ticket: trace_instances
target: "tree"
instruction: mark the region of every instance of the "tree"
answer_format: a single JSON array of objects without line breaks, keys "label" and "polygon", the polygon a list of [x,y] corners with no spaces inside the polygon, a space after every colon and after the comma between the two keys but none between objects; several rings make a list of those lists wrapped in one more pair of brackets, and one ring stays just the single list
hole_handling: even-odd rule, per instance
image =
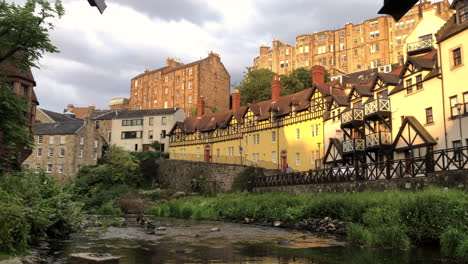
[{"label": "tree", "polygon": [[14,168],[15,162],[17,164],[16,154],[19,149],[25,147],[31,147],[32,143],[32,134],[24,128],[29,124],[24,114],[28,109],[27,102],[23,99],[18,97],[13,94],[12,89],[7,87],[2,71],[2,67],[10,67],[24,72],[29,71],[31,67],[38,67],[38,61],[45,52],[55,53],[59,51],[51,42],[49,38],[49,30],[53,29],[53,25],[50,21],[56,17],[60,17],[64,14],[64,10],[61,1],[57,0],[52,4],[45,0],[27,0],[23,7],[19,5],[0,0],[0,174],[4,168]]},{"label": "tree", "polygon": [[27,0],[23,7],[14,3],[8,3],[3,0],[0,4],[0,64],[5,63],[9,63],[24,71],[32,67],[38,67],[38,62],[45,52],[56,53],[60,51],[51,42],[49,36],[49,30],[53,29],[54,25],[51,21],[56,17],[60,18],[64,13],[64,9],[61,0],[55,0],[53,4],[46,0]]},{"label": "tree", "polygon": [[271,98],[271,82],[275,73],[267,69],[255,69],[249,68],[245,75],[244,79],[237,88],[238,88],[241,94],[241,104],[243,105],[260,101],[267,100]]},{"label": "tree", "polygon": [[309,88],[312,86],[312,80],[311,71],[304,68],[299,68],[294,70],[293,70],[290,75],[281,75],[282,89],[282,94],[284,95],[296,93]]}]

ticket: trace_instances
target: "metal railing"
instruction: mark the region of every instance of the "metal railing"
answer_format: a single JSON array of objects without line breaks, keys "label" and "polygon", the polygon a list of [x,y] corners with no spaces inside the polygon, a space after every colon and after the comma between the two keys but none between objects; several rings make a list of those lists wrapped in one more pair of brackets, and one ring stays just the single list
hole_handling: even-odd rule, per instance
[{"label": "metal railing", "polygon": [[362,121],[364,120],[364,116],[363,109],[355,108],[357,109],[351,109],[342,113],[341,116],[341,123],[344,124],[354,121]]},{"label": "metal railing", "polygon": [[417,157],[361,164],[357,166],[345,166],[321,169],[287,174],[283,172],[273,176],[259,177],[255,179],[254,187],[266,187],[296,185],[317,184],[325,183],[344,182],[382,180],[388,180],[400,178],[426,177],[428,173],[435,172],[461,170],[468,170],[468,147],[456,148],[432,151],[421,157]]},{"label": "metal railing", "polygon": [[364,105],[365,112],[365,116],[371,115],[377,112],[390,112],[391,110],[390,103],[390,99],[379,98]]},{"label": "metal railing", "polygon": [[382,132],[378,132],[370,134],[366,136],[366,147],[369,148],[376,147],[382,145],[392,145],[392,136],[391,132],[387,132],[381,131]]},{"label": "metal railing", "polygon": [[433,42],[432,39],[429,39],[425,40],[421,40],[416,42],[408,43],[407,46],[407,52],[411,52],[423,49],[429,48],[433,46]]},{"label": "metal railing", "polygon": [[353,139],[349,140],[343,141],[343,152],[346,153],[357,151],[364,151],[365,149],[365,140],[363,139]]}]

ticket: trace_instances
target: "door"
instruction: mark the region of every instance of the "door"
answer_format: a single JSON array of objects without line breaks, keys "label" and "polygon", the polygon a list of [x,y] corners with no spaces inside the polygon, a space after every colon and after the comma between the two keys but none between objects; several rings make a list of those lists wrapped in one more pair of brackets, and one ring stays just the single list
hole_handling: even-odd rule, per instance
[{"label": "door", "polygon": [[404,175],[410,175],[412,174],[412,170],[411,166],[412,166],[410,158],[411,159],[412,157],[411,150],[407,150],[404,152],[405,156],[405,170]]},{"label": "door", "polygon": [[282,172],[286,172],[287,162],[287,155],[286,151],[282,151],[281,154],[281,170]]},{"label": "door", "polygon": [[211,146],[207,145],[205,147],[205,162],[210,162],[211,157],[210,152],[210,147]]}]

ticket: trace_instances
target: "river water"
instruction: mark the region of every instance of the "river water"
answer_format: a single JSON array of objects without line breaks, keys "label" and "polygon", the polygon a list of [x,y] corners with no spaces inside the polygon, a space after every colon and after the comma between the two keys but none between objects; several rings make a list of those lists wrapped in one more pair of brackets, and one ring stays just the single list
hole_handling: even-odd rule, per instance
[{"label": "river water", "polygon": [[[191,263],[195,264],[222,263],[259,263],[272,263],[291,264],[295,263],[340,264],[362,263],[402,264],[423,263],[427,264],[438,263],[456,263],[443,258],[438,251],[431,248],[400,250],[365,248],[350,245],[332,237],[320,237],[307,233],[270,227],[203,221],[151,218],[157,226],[164,226],[166,230],[158,231],[154,234],[149,234],[149,230],[137,224],[133,216],[126,219],[127,226],[89,229],[81,233],[73,234],[69,240],[53,240],[41,243],[34,248],[33,252],[47,259],[47,263],[61,264],[67,263],[69,255],[73,253],[96,252],[110,253],[115,256],[121,256],[120,264],[142,264]],[[211,228],[219,228],[219,231],[212,232]]]}]

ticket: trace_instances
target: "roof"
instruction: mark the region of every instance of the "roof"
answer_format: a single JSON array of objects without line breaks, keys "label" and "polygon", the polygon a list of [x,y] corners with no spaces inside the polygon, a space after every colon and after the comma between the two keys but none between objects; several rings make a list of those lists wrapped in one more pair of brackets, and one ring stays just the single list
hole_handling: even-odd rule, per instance
[{"label": "roof", "polygon": [[35,81],[32,73],[30,69],[25,70],[21,70],[17,67],[13,66],[11,63],[3,62],[4,63],[0,63],[0,75],[5,75],[8,77],[15,78],[19,78],[28,81],[32,82],[34,86],[36,86],[36,82]]},{"label": "roof", "polygon": [[[395,148],[399,140],[407,125],[411,126],[424,142],[423,144],[418,144],[418,146],[424,145],[426,146],[431,145],[435,145],[438,143],[437,142],[432,136],[418,120],[413,116],[406,116],[395,139],[393,146]],[[414,147],[416,146],[409,146],[404,148],[409,148]]]},{"label": "roof", "polygon": [[57,135],[74,134],[78,132],[84,125],[85,124],[83,120],[78,120],[74,121],[55,123],[39,123],[35,125],[35,129],[34,134],[37,135]]},{"label": "roof", "polygon": [[117,116],[123,111],[128,111],[125,109],[118,109],[114,110],[100,110],[93,112],[89,118],[95,120],[110,120]]},{"label": "roof", "polygon": [[136,118],[148,116],[165,115],[169,115],[173,114],[179,110],[181,108],[168,108],[164,109],[159,109],[137,110],[129,110],[123,109],[120,111],[114,112],[117,110],[112,110],[106,114],[113,115],[112,119],[113,119]]},{"label": "roof", "polygon": [[467,29],[468,29],[468,23],[466,20],[465,22],[461,24],[457,24],[456,21],[456,14],[454,14],[438,31],[435,35],[438,42],[441,42],[453,36],[458,34]]},{"label": "roof", "polygon": [[79,121],[81,120],[82,122],[82,119],[76,118],[77,119],[72,119],[72,118],[64,114],[59,113],[51,111],[44,109],[41,108],[40,110],[55,122],[57,123],[60,122],[64,122]]},{"label": "roof", "polygon": [[132,80],[143,76],[151,74],[157,72],[162,71],[166,68],[168,67],[166,66],[159,68],[154,70],[145,72],[138,75],[132,78]]}]

